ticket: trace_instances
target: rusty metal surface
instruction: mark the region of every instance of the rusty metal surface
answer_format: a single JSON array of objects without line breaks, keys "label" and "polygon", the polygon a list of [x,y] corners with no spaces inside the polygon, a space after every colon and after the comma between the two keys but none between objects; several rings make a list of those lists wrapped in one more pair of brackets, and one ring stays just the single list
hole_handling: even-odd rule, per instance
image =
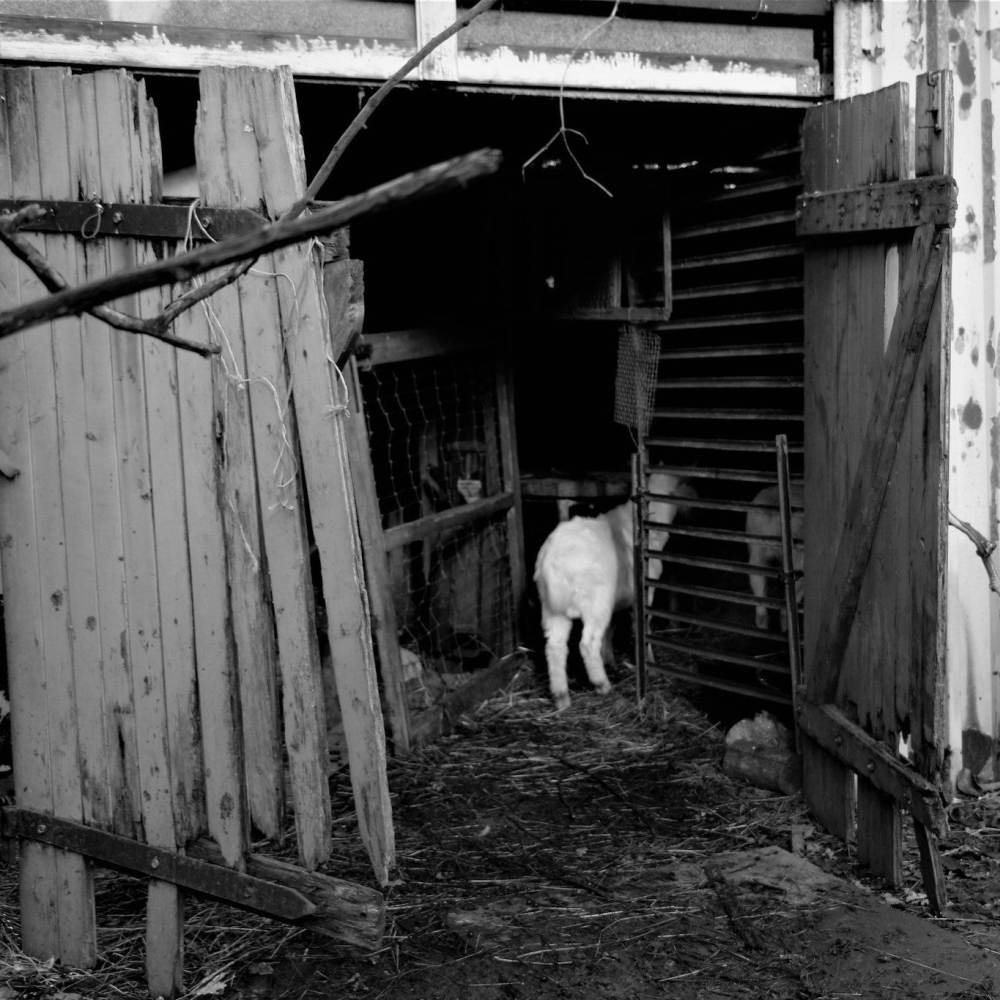
[{"label": "rusty metal surface", "polygon": [[183,240],[187,237],[195,241],[220,240],[248,233],[260,228],[268,222],[262,216],[248,209],[198,208],[196,224],[187,205],[25,200],[0,199],[0,212],[15,212],[29,203],[41,205],[48,213],[42,218],[19,227],[25,231],[73,234],[88,239],[110,236],[118,237]]},{"label": "rusty metal surface", "polygon": [[2,810],[2,836],[45,843],[89,858],[114,868],[172,883],[195,892],[247,909],[288,920],[300,919],[314,913],[316,906],[298,891],[211,863],[193,859],[177,853],[138,843],[134,840],[34,811],[7,807]]}]

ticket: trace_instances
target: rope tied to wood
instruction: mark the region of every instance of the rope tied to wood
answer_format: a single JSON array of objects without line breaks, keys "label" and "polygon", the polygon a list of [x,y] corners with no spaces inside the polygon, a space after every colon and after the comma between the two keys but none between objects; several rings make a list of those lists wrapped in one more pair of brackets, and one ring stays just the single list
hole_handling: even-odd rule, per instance
[{"label": "rope tied to wood", "polygon": [[94,206],[94,212],[90,215],[81,223],[80,232],[81,237],[86,240],[91,240],[95,238],[99,235],[104,212],[104,206],[98,198],[94,197],[91,202]]}]

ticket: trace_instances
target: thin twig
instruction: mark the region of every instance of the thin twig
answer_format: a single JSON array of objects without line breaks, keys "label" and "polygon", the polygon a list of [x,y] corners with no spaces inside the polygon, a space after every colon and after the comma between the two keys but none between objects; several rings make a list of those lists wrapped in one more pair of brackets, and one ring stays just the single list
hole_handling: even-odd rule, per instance
[{"label": "thin twig", "polygon": [[464,12],[451,24],[428,41],[375,91],[335,143],[303,194],[283,215],[282,219],[293,218],[300,214],[315,197],[350,143],[365,126],[368,120],[390,91],[442,43],[487,10],[494,6],[497,0],[481,0]]},{"label": "thin twig", "polygon": [[585,180],[589,181],[609,197],[613,197],[612,192],[587,172],[570,146],[567,137],[572,134],[577,136],[589,145],[586,135],[578,130],[566,127],[565,110],[565,87],[568,71],[579,53],[590,39],[612,22],[617,15],[620,0],[614,0],[611,12],[601,21],[584,34],[570,54],[561,79],[558,97],[558,103],[560,126],[547,142],[522,164],[522,177],[528,167],[560,138],[568,154]]},{"label": "thin twig", "polygon": [[996,544],[988,539],[968,522],[958,517],[949,508],[948,513],[948,523],[962,532],[972,541],[975,546],[977,554],[983,562],[989,581],[989,589],[994,592],[1000,594],[1000,584],[995,566],[992,560],[992,554],[996,548]]}]

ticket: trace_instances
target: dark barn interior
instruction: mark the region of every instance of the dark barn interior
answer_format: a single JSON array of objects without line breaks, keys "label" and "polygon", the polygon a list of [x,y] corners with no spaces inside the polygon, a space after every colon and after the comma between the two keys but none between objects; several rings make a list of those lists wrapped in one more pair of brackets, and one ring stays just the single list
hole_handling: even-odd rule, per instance
[{"label": "dark barn interior", "polygon": [[[325,200],[347,196],[415,169],[481,147],[499,148],[505,157],[502,176],[461,193],[368,219],[351,228],[351,255],[365,262],[366,333],[443,330],[469,343],[502,339],[508,345],[514,390],[527,591],[519,611],[521,640],[542,654],[530,579],[537,549],[559,517],[546,483],[575,484],[583,513],[603,510],[627,496],[636,431],[614,420],[616,367],[625,306],[662,316],[645,327],[659,334],[660,360],[652,419],[643,442],[649,467],[689,477],[699,497],[679,512],[649,623],[656,641],[654,662],[711,686],[708,705],[762,700],[773,707],[789,703],[787,644],[777,619],[778,589],[772,580],[767,635],[756,628],[746,569],[745,517],[756,493],[775,479],[774,434],[788,433],[792,476],[802,475],[801,252],[794,239],[794,200],[798,190],[798,109],[718,104],[567,98],[562,108],[567,132],[559,134],[560,103],[549,97],[425,89],[395,91],[349,148],[320,196]],[[373,90],[365,87],[299,82],[296,88],[309,175]],[[190,165],[197,90],[194,78],[150,75],[146,83],[159,109],[166,172]],[[452,643],[451,657],[479,665],[477,653],[514,640],[510,625],[495,625]],[[383,506],[383,528],[390,528],[411,516]],[[425,408],[433,388],[413,388],[415,405]],[[373,460],[381,497],[391,474]],[[502,591],[485,585],[476,600],[494,600]],[[482,459],[454,454],[459,467]],[[498,535],[487,540],[487,550],[507,543]],[[426,485],[413,495],[427,506]],[[449,505],[438,496],[433,510]]]}]

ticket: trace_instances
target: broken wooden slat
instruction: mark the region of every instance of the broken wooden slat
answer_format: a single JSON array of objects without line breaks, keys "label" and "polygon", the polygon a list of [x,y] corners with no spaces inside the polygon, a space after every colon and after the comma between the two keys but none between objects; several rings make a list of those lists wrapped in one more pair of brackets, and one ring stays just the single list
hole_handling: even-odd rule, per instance
[{"label": "broken wooden slat", "polygon": [[[246,856],[246,872],[253,877],[293,889],[312,903],[314,910],[309,915],[298,918],[296,922],[316,933],[367,950],[374,950],[382,946],[386,920],[385,902],[382,893],[375,889],[318,872],[307,872],[300,867],[281,860],[260,854],[251,853]],[[188,853],[192,857],[214,864],[220,864],[222,859],[216,846],[208,841],[202,840],[190,845]]]},{"label": "broken wooden slat", "polygon": [[[396,754],[405,754],[410,750],[409,717],[400,654],[396,611],[390,591],[387,558],[370,450],[363,398],[355,359],[351,357],[346,374],[353,410],[345,428],[345,437],[354,483],[360,533],[373,618],[373,633],[376,643],[393,747]],[[331,263],[324,266],[324,290],[332,328],[343,317],[346,291],[337,279],[349,276],[349,272],[330,275]]]},{"label": "broken wooden slat", "polygon": [[827,236],[843,234],[884,234],[893,230],[912,229],[925,224],[950,228],[954,223],[957,201],[957,187],[953,177],[931,176],[907,179],[849,189],[803,194],[798,198],[796,216],[796,231],[799,236]]},{"label": "broken wooden slat", "polygon": [[[177,391],[180,404],[180,437],[184,463],[184,500],[187,513],[187,533],[192,589],[198,596],[193,607],[194,652],[198,679],[198,716],[211,722],[201,728],[207,830],[217,843],[226,864],[239,868],[249,837],[237,697],[238,685],[236,651],[229,630],[229,595],[226,567],[224,521],[218,484],[222,477],[221,446],[216,437],[213,379],[221,377],[221,365],[211,364],[187,352],[177,352]],[[205,311],[198,309],[186,312],[174,325],[180,335],[208,344],[214,338]]]},{"label": "broken wooden slat", "polygon": [[[184,746],[171,747],[170,730],[179,710],[175,689],[168,689],[166,650],[161,613],[158,551],[153,490],[154,447],[146,408],[148,388],[144,339],[117,331],[112,337],[112,371],[124,536],[125,593],[128,635],[126,640],[136,722],[143,827],[147,843],[174,851],[184,828],[179,812],[185,800],[175,801],[175,772]],[[97,74],[95,78],[99,138],[102,152],[102,181],[125,196],[142,200],[148,195],[149,147],[135,129],[143,113],[144,92],[123,72]],[[148,885],[146,920],[146,966],[149,989],[156,995],[172,996],[182,988],[183,962],[183,898],[175,885],[153,879]],[[153,256],[149,247],[138,243],[120,248],[122,270],[128,270]],[[160,310],[163,297],[156,290],[140,294],[130,305],[133,312],[149,316]],[[151,366],[148,379],[166,377]]]},{"label": "broken wooden slat", "polygon": [[[301,272],[286,271],[281,257],[264,257],[238,285],[239,311],[229,318],[226,331],[249,405],[267,587],[274,611],[285,739],[300,861],[311,870],[330,855],[330,808],[326,772],[326,728],[301,480],[298,473],[295,422],[291,411],[280,331],[299,320],[293,296],[290,309],[282,309],[279,284],[301,282]],[[305,185],[297,135],[290,142],[287,135],[289,112],[289,74],[207,70],[201,74],[201,109],[196,139],[202,188],[219,202],[227,196],[220,178],[228,178],[229,191],[246,204],[262,203],[269,214],[277,216],[293,202]]]}]

